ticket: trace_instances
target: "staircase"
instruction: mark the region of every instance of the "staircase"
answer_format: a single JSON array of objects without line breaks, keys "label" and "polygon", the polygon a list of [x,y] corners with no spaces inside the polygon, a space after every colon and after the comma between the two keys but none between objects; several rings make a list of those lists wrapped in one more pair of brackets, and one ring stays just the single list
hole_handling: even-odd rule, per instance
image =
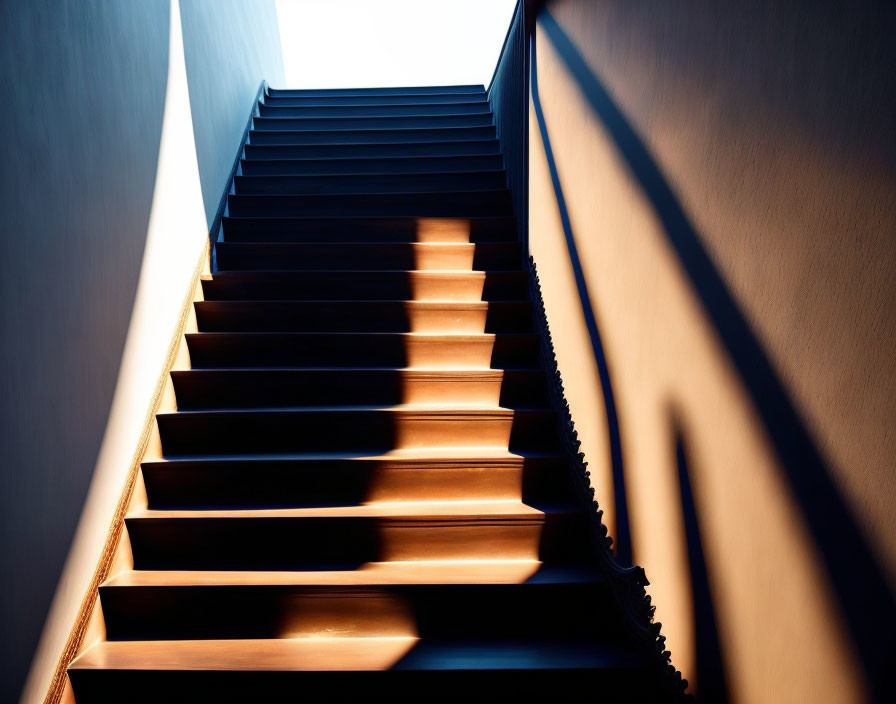
[{"label": "staircase", "polygon": [[77,702],[328,700],[363,698],[430,701],[480,697],[559,700],[591,696],[600,701],[659,700],[656,663],[626,638],[622,618],[588,536],[588,507],[574,500],[556,414],[549,404],[523,258],[493,119],[482,85],[430,88],[308,91],[268,90],[258,109],[215,248],[217,271],[203,284],[204,300],[195,304],[199,332],[186,336],[193,368],[172,373],[178,411],[157,415],[165,459],[142,464],[148,507],[125,518],[135,569],[113,575],[99,589],[107,638],[77,657],[67,670]]}]

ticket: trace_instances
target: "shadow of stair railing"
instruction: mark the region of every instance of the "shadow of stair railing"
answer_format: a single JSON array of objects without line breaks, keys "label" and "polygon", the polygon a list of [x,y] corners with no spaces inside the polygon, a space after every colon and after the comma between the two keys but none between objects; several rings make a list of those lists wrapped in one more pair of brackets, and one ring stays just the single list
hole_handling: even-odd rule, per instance
[{"label": "shadow of stair railing", "polygon": [[[832,470],[800,416],[782,380],[732,292],[705,249],[702,239],[640,135],[601,83],[566,33],[545,8],[538,13],[538,22],[603,127],[657,215],[672,252],[676,253],[685,273],[736,370],[775,451],[785,478],[821,557],[857,655],[875,697],[885,702],[893,690],[891,672],[895,657],[891,638],[896,626],[896,600],[881,567],[834,479]],[[534,37],[532,43],[532,98],[539,115]],[[547,134],[542,117],[539,123],[547,146]]]}]

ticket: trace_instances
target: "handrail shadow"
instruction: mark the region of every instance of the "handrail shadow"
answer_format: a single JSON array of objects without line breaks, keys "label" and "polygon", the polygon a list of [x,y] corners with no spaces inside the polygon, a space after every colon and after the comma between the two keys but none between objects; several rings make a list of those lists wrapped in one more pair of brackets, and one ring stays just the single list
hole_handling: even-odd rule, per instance
[{"label": "handrail shadow", "polygon": [[684,429],[677,414],[673,412],[669,414],[673,425],[677,477],[679,489],[690,581],[690,593],[694,624],[694,641],[696,693],[700,702],[726,703],[730,698],[714,596],[708,574],[701,527],[693,495],[689,452]]},{"label": "handrail shadow", "polygon": [[[896,603],[885,577],[855,519],[832,479],[832,472],[799,415],[784,386],[737,301],[707,253],[700,237],[642,139],[595,75],[568,36],[547,10],[542,9],[537,20],[602,125],[655,211],[672,250],[676,252],[688,279],[736,368],[767,433],[827,571],[857,653],[874,695],[882,701],[892,686],[891,673],[894,661],[893,633],[896,628]],[[536,65],[532,60],[532,93],[537,115],[541,115],[537,94]],[[543,136],[547,134],[542,117],[538,117]],[[564,228],[569,239],[568,219],[564,218]],[[557,189],[556,170],[552,165],[552,175]]]},{"label": "handrail shadow", "polygon": [[540,102],[535,51],[535,34],[530,37],[531,97],[551,177],[566,243],[583,314],[599,376],[607,424],[616,519],[616,528],[614,537],[616,558],[626,565],[632,565],[631,538],[620,430],[610,373],[601,337],[591,304],[591,300],[579,257],[558,173],[554,159],[548,132]]}]

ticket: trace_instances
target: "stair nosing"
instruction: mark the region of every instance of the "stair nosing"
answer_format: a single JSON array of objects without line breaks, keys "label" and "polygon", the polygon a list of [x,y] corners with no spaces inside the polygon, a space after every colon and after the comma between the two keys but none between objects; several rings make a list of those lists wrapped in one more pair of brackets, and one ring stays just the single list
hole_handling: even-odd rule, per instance
[{"label": "stair nosing", "polygon": [[[261,245],[294,246],[309,246],[331,245],[340,249],[349,246],[394,246],[405,247],[409,246],[416,247],[463,247],[470,248],[499,245],[507,248],[520,245],[519,241],[503,241],[479,243],[473,242],[442,242],[370,241],[302,241],[298,242],[286,241],[224,241],[215,242],[216,246],[223,245],[227,247],[237,246],[242,247],[251,247]],[[383,270],[374,269],[358,271],[442,271],[438,270],[393,269]],[[465,273],[472,271],[486,271],[484,270],[455,270],[446,271],[461,271]],[[295,271],[319,271],[318,270],[297,270]],[[336,270],[338,271],[354,271],[350,270]]]},{"label": "stair nosing", "polygon": [[[353,115],[339,116],[287,116],[253,115],[253,119],[278,120],[343,120],[358,119],[363,120],[372,119],[376,120],[411,119],[445,118],[448,117],[466,117],[486,115],[493,115],[494,113],[490,111],[479,113],[441,113],[433,115],[419,114],[385,115],[380,115],[358,116]],[[289,106],[293,109],[300,109],[302,106]],[[471,126],[490,126],[488,125],[468,125]],[[371,107],[369,106],[352,106],[355,107]],[[465,125],[457,125],[462,127]]]},{"label": "stair nosing", "polygon": [[237,299],[215,300],[198,300],[193,302],[195,306],[211,306],[237,304],[259,305],[263,304],[294,305],[299,306],[329,304],[349,306],[355,306],[391,304],[395,305],[400,304],[414,307],[435,308],[446,306],[453,308],[461,308],[467,306],[477,310],[486,309],[491,305],[513,305],[522,306],[531,305],[530,301],[510,299],[470,300],[440,299],[429,299],[425,300],[407,299],[331,299],[301,299],[297,300],[283,299]]},{"label": "stair nosing", "polygon": [[441,127],[404,127],[382,128],[365,128],[338,130],[276,130],[250,129],[250,135],[254,133],[273,133],[278,134],[294,132],[294,133],[311,134],[334,132],[338,131],[355,133],[360,132],[373,132],[377,133],[386,132],[406,131],[411,132],[442,130],[446,131],[479,130],[486,128],[495,128],[494,124],[490,125],[449,126]]},{"label": "stair nosing", "polygon": [[581,509],[571,504],[548,504],[537,507],[515,500],[395,502],[332,507],[207,509],[140,509],[129,512],[124,519],[129,522],[152,520],[229,520],[326,518],[331,519],[375,519],[436,522],[443,520],[452,521],[532,521],[541,522],[551,516],[572,516],[582,514]]},{"label": "stair nosing", "polygon": [[[368,196],[377,197],[388,196],[392,197],[407,196],[430,196],[434,195],[447,196],[455,196],[461,194],[510,193],[508,186],[503,188],[489,188],[476,190],[472,189],[456,190],[412,191],[408,192],[398,191],[388,191],[329,193],[325,194],[305,193],[259,194],[228,194],[228,198],[265,198],[316,197],[327,197],[336,196],[357,197]],[[459,219],[468,219],[461,216],[455,216]],[[445,217],[456,217],[454,216],[441,216]]]},{"label": "stair nosing", "polygon": [[170,374],[183,375],[193,373],[214,373],[230,371],[236,371],[265,373],[279,371],[326,372],[395,372],[424,375],[429,374],[474,374],[486,376],[490,374],[497,375],[507,372],[525,372],[540,373],[541,369],[537,367],[503,367],[498,369],[488,368],[467,368],[463,367],[453,368],[436,367],[352,366],[314,367],[305,366],[261,367],[240,367],[202,368],[171,370]]},{"label": "stair nosing", "polygon": [[[606,578],[595,568],[553,565],[530,559],[512,560],[473,560],[469,562],[474,568],[525,566],[537,567],[537,572],[547,580],[538,582],[492,581],[410,581],[395,579],[385,579],[383,574],[374,569],[363,575],[367,580],[350,581],[309,579],[311,575],[323,573],[335,576],[344,576],[339,571],[323,570],[317,572],[297,571],[242,570],[124,570],[106,579],[100,586],[100,590],[154,588],[184,589],[229,587],[254,588],[277,587],[336,588],[342,591],[360,591],[373,587],[426,588],[463,587],[536,587],[546,584],[556,585],[577,584],[606,584]],[[376,563],[380,565],[394,565],[393,569],[400,575],[402,566],[411,569],[420,566],[411,561],[397,561],[390,563]],[[248,576],[262,574],[269,582],[251,581]],[[181,579],[177,584],[164,584],[165,576]],[[448,567],[452,565],[451,560],[437,561]],[[127,582],[138,575],[143,578],[134,583]],[[186,581],[195,575],[195,583]]]},{"label": "stair nosing", "polygon": [[[223,215],[222,219],[237,220],[283,220],[336,221],[399,220],[417,221],[424,216],[401,215],[337,215],[329,216],[309,215],[261,216],[253,216]],[[426,219],[453,221],[458,220],[481,221],[515,220],[515,215],[479,215],[475,216],[434,216]]]},{"label": "stair nosing", "polygon": [[544,452],[524,450],[509,451],[505,448],[491,448],[500,451],[490,455],[483,452],[487,447],[464,448],[464,455],[456,448],[448,448],[456,451],[438,454],[439,448],[419,448],[413,451],[404,450],[394,451],[379,454],[361,455],[353,453],[327,452],[285,452],[261,454],[257,453],[228,453],[224,455],[199,454],[179,455],[167,455],[143,461],[141,465],[162,466],[173,464],[191,464],[205,462],[223,463],[256,462],[270,463],[285,462],[309,462],[346,461],[363,463],[373,461],[385,461],[399,463],[486,463],[493,462],[500,463],[531,459],[540,460],[564,461],[567,457],[559,452]]},{"label": "stair nosing", "polygon": [[[289,147],[344,147],[375,146],[380,147],[398,145],[418,146],[432,144],[454,145],[472,143],[494,143],[498,144],[500,139],[496,138],[457,140],[438,140],[409,142],[405,141],[383,142],[347,142],[296,144],[257,144],[249,142],[244,146],[253,148],[262,147],[278,148]],[[285,131],[262,131],[277,134]],[[500,150],[492,154],[504,154]],[[483,154],[464,155],[467,156],[480,156]]]},{"label": "stair nosing", "polygon": [[[478,100],[431,102],[388,103],[353,105],[348,105],[340,103],[309,105],[281,105],[259,101],[259,105],[269,108],[284,108],[297,109],[305,107],[324,108],[335,108],[358,107],[362,108],[379,107],[396,107],[442,105],[489,105],[489,101],[486,99],[482,100]],[[277,99],[301,99],[302,96],[268,96],[266,97]],[[490,109],[485,113],[458,113],[461,114],[488,114],[494,112]],[[361,96],[340,96],[356,98]],[[325,97],[323,96],[307,96],[310,97]]]},{"label": "stair nosing", "polygon": [[379,405],[373,404],[344,404],[328,406],[313,405],[297,406],[220,407],[166,411],[157,413],[156,418],[173,418],[206,415],[211,416],[271,414],[280,415],[314,413],[320,414],[343,413],[388,413],[402,415],[414,415],[418,414],[428,417],[443,415],[452,418],[461,418],[465,415],[476,417],[512,417],[517,413],[537,413],[552,414],[555,410],[546,406],[520,406],[511,408],[492,404],[471,404],[467,405],[446,403],[430,404],[412,404]]},{"label": "stair nosing", "polygon": [[186,336],[207,335],[232,335],[236,334],[245,335],[392,335],[411,336],[423,339],[429,339],[444,338],[451,341],[456,341],[466,338],[472,338],[477,341],[495,338],[499,336],[504,338],[515,337],[537,337],[537,333],[532,332],[482,333],[459,332],[455,333],[434,332],[368,331],[359,332],[345,331],[209,331],[205,332],[198,331],[185,333]]},{"label": "stair nosing", "polygon": [[[299,158],[264,159],[250,159],[246,157],[241,157],[241,161],[256,164],[288,162],[329,161],[388,160],[396,161],[407,160],[442,159],[468,159],[474,157],[493,157],[500,156],[503,160],[503,153],[494,153],[496,154],[418,155],[364,156],[344,156],[328,158],[313,157]],[[448,173],[462,173],[460,172],[444,172]],[[278,146],[276,145],[261,145],[265,146]],[[428,172],[416,172],[420,173],[430,173]]]},{"label": "stair nosing", "polygon": [[[440,276],[449,275],[465,276],[474,275],[516,275],[522,278],[526,272],[513,270],[500,270],[478,269],[470,270],[438,269],[299,269],[271,270],[230,270],[216,271],[208,278],[201,279],[205,281],[213,281],[219,277],[238,277],[246,274],[259,275],[278,274],[276,275],[291,274],[303,275],[310,274],[399,274],[415,276],[424,275],[436,275]],[[227,244],[258,244],[256,243],[231,242]],[[305,244],[307,243],[286,243],[274,242],[273,244]],[[327,242],[316,242],[307,244],[327,244]],[[438,244],[452,244],[450,243],[434,243]]]}]

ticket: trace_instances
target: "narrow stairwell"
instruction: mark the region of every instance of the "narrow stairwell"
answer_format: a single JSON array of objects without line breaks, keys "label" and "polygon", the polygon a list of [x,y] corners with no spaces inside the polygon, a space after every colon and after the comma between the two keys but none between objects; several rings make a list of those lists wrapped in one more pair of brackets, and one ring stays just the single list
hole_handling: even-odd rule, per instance
[{"label": "narrow stairwell", "polygon": [[215,250],[216,272],[202,284],[205,299],[195,305],[199,332],[187,335],[192,369],[172,373],[178,411],[157,416],[165,458],[142,465],[148,507],[125,518],[135,569],[114,575],[99,588],[107,638],[80,655],[67,670],[77,702],[327,700],[362,698],[432,701],[485,697],[552,701],[593,696],[597,701],[651,701],[661,699],[656,663],[628,638],[621,613],[589,539],[587,507],[574,498],[556,413],[549,400],[529,285],[492,115],[482,85],[428,88],[308,91],[268,90],[255,117]]}]

